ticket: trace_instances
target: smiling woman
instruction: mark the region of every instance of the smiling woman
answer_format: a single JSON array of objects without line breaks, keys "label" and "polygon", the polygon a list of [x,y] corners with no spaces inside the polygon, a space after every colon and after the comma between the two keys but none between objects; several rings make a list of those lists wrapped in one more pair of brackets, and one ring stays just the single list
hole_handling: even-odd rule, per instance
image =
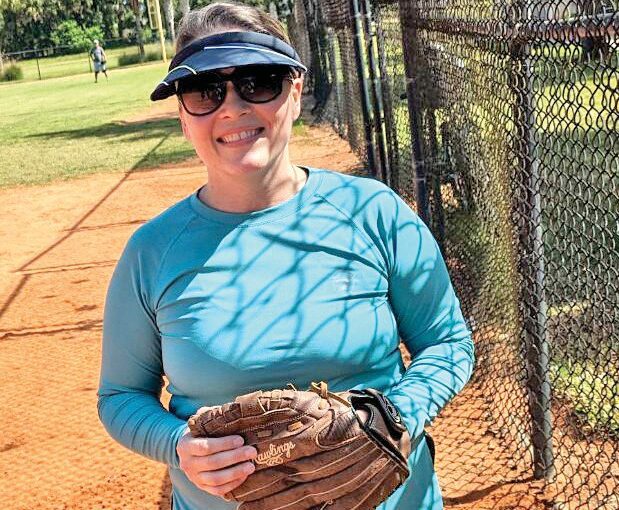
[{"label": "smiling woman", "polygon": [[288,148],[293,123],[300,115],[303,74],[307,69],[294,49],[289,45],[283,29],[265,13],[245,6],[230,4],[215,4],[209,8],[190,14],[180,27],[176,55],[166,76],[151,94],[151,99],[160,100],[175,94],[179,97],[179,114],[184,133],[209,171],[208,184],[201,189],[199,197],[206,204],[227,212],[247,212],[272,206],[289,198],[297,192],[306,180],[305,172],[290,163]]},{"label": "smiling woman", "polygon": [[[299,117],[305,67],[278,22],[251,6],[217,2],[185,16],[179,29],[178,50],[165,77],[150,95],[153,101],[176,95],[183,132],[206,167],[208,181],[195,192],[138,229],[130,239],[110,281],[105,310],[98,414],[112,437],[133,450],[169,465],[174,510],[231,510],[237,506],[226,497],[258,469],[255,458],[269,449],[268,438],[248,445],[241,436],[193,438],[186,422],[200,407],[224,404],[246,393],[287,386],[308,387],[312,380],[325,380],[332,390],[370,389],[389,398],[394,414],[400,414],[414,446],[407,460],[410,477],[378,507],[382,510],[435,510],[443,507],[425,427],[470,378],[473,356],[471,339],[437,244],[424,224],[400,197],[380,182],[293,164],[288,153],[293,121]],[[170,409],[164,409],[159,402],[164,375],[169,379]],[[414,357],[406,371],[398,348],[401,337]],[[312,493],[312,500],[297,501],[290,510],[311,509],[320,497]],[[319,509],[331,503],[319,500]]]}]

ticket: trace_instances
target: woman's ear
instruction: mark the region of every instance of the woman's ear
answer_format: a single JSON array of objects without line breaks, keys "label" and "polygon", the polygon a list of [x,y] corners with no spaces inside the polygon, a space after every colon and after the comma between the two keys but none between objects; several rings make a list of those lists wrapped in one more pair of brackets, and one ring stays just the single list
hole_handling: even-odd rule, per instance
[{"label": "woman's ear", "polygon": [[299,118],[301,111],[301,100],[303,88],[304,77],[302,75],[292,81],[292,86],[291,93],[293,100],[294,104],[293,121]]},{"label": "woman's ear", "polygon": [[184,114],[185,116],[185,111],[180,101],[178,101],[179,117],[183,133],[187,141],[191,142],[191,139],[189,129],[188,129],[186,124]]}]

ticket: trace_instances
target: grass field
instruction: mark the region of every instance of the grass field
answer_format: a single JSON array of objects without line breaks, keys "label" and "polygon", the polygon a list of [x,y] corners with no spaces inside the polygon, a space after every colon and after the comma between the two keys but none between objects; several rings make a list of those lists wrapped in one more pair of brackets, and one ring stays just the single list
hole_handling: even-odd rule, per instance
[{"label": "grass field", "polygon": [[168,119],[134,122],[124,121],[140,112],[147,112],[150,106],[149,93],[165,72],[165,65],[158,63],[111,71],[108,82],[104,78],[96,85],[92,80],[92,75],[87,74],[41,81],[0,85],[0,187],[39,183],[91,173],[114,170],[122,171],[186,159],[195,153],[183,137],[176,119]]},{"label": "grass field", "polygon": [[555,386],[555,392],[568,398],[572,405],[575,413],[581,417],[592,427],[597,428],[619,434],[619,386],[619,372],[616,366],[600,366],[593,361],[581,361],[568,360],[561,362],[552,362],[550,378]]},{"label": "grass field", "polygon": [[[22,68],[24,75],[23,81],[39,80],[39,68],[42,79],[74,75],[83,73],[92,72],[92,64],[88,63],[90,59],[87,51],[77,54],[48,57],[38,59],[38,69],[36,59],[32,59],[16,62],[18,66]],[[130,47],[115,48],[106,50],[108,68],[113,69],[119,67],[119,58],[124,55],[138,55],[138,46],[128,46]],[[146,53],[159,51],[161,46],[157,43],[145,44],[145,49]],[[173,54],[172,47],[168,44],[166,51],[169,59]]]},{"label": "grass field", "polygon": [[[157,166],[161,164],[179,162],[195,155],[192,146],[184,139],[177,118],[148,118],[152,104],[149,99],[150,92],[165,74],[166,66],[160,63],[111,70],[109,80],[101,77],[98,84],[94,84],[91,73],[41,81],[0,84],[0,187],[41,183],[99,172],[123,171]],[[296,136],[305,134],[305,126],[298,120],[293,131]]]}]

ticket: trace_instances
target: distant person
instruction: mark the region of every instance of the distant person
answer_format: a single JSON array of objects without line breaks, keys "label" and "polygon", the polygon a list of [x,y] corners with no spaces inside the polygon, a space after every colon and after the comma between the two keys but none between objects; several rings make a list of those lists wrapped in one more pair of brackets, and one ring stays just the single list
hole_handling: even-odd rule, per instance
[{"label": "distant person", "polygon": [[95,46],[90,50],[90,55],[93,61],[94,65],[95,79],[95,83],[99,82],[98,81],[98,76],[99,72],[103,72],[107,80],[108,79],[106,64],[106,55],[104,49],[100,45],[99,41],[95,39],[93,42]]}]

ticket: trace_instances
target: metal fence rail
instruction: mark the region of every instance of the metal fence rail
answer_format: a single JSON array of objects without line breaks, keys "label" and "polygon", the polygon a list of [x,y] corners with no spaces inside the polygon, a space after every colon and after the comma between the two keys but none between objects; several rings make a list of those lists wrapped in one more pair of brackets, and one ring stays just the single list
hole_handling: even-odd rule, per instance
[{"label": "metal fence rail", "polygon": [[432,229],[444,253],[475,338],[478,360],[472,385],[478,389],[486,406],[484,418],[514,462],[512,468],[546,481],[556,508],[619,509],[619,54],[619,0],[399,0],[303,0],[296,33],[308,33],[313,84],[320,115],[330,121],[377,177],[384,180],[410,201]]}]

